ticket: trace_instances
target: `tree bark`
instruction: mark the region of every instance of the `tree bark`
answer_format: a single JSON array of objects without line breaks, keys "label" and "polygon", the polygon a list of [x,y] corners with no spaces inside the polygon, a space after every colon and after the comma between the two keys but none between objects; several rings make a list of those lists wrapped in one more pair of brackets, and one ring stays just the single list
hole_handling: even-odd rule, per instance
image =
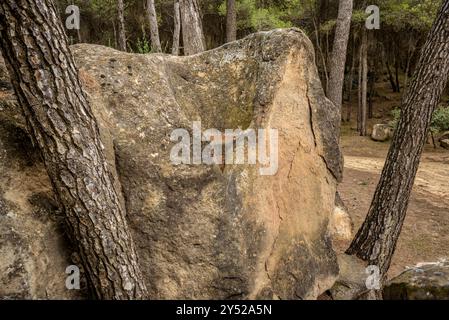
[{"label": "tree bark", "polygon": [[151,46],[153,52],[162,52],[161,44],[160,42],[158,24],[156,12],[155,7],[154,0],[147,0],[146,7],[147,16],[149,21],[150,26],[150,30]]},{"label": "tree bark", "polygon": [[236,40],[237,25],[236,24],[236,7],[235,0],[227,0],[226,4],[226,40],[227,42],[231,42]]},{"label": "tree bark", "polygon": [[368,46],[367,33],[364,29],[362,39],[362,59],[361,64],[362,68],[361,91],[361,116],[360,135],[365,137],[366,133],[367,108],[367,85],[368,67],[367,58]]},{"label": "tree bark", "polygon": [[192,55],[201,52],[205,51],[205,40],[203,32],[200,12],[200,8],[198,4],[197,0],[180,0],[180,7],[181,21],[183,40],[184,55]]},{"label": "tree bark", "polygon": [[362,61],[363,49],[362,44],[360,44],[359,50],[359,54],[358,73],[358,90],[357,115],[357,130],[360,134],[361,131],[362,115],[362,78],[363,68]]},{"label": "tree bark", "polygon": [[341,111],[344,79],[347,50],[347,46],[349,38],[353,4],[353,0],[340,0],[339,5],[337,22],[330,66],[328,88],[327,96]]},{"label": "tree bark", "polygon": [[179,55],[179,50],[180,34],[181,28],[180,13],[180,9],[179,0],[175,0],[174,3],[174,30],[173,35],[172,54],[175,55]]},{"label": "tree bark", "polygon": [[367,104],[367,93],[368,71],[368,35],[365,29],[362,32],[362,42],[360,46],[360,52],[359,75],[359,113],[358,117],[359,123],[358,128],[360,136],[366,136],[366,126]]},{"label": "tree bark", "polygon": [[46,168],[60,204],[64,207],[67,228],[71,239],[78,250],[90,285],[96,297],[103,299],[139,299],[146,297],[146,288],[138,265],[136,252],[125,217],[125,213],[119,202],[118,191],[115,187],[104,155],[98,127],[80,83],[74,61],[67,44],[67,38],[52,0],[3,0],[0,4],[0,45],[15,91],[23,110],[27,123],[29,133],[39,148]]},{"label": "tree bark", "polygon": [[118,33],[119,39],[118,41],[119,45],[119,49],[126,52],[127,50],[127,46],[125,26],[124,15],[124,4],[123,0],[117,0],[117,4],[118,24]]},{"label": "tree bark", "polygon": [[352,54],[352,59],[350,72],[348,82],[348,104],[346,120],[348,122],[350,122],[351,118],[351,109],[352,91],[353,87],[354,75],[355,67],[357,58],[356,57],[356,40],[354,35],[353,39]]},{"label": "tree bark", "polygon": [[401,116],[378,184],[369,210],[366,219],[348,249],[346,254],[355,255],[373,265],[377,265],[380,269],[381,275],[385,276],[388,270],[405,217],[408,203],[433,113],[440,100],[449,76],[449,0],[445,0],[439,12],[421,53],[419,62],[414,76],[403,100]]}]

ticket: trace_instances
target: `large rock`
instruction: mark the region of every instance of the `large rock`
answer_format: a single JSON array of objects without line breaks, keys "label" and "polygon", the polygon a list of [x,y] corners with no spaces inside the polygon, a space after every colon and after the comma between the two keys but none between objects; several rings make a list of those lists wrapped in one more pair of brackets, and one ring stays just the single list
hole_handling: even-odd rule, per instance
[{"label": "large rock", "polygon": [[384,299],[393,300],[449,300],[449,260],[440,260],[442,261],[431,263],[421,263],[413,267],[408,269],[393,279],[384,287],[383,294]]},{"label": "large rock", "polygon": [[371,138],[372,140],[382,142],[389,140],[393,135],[393,129],[387,124],[375,124],[372,131]]},{"label": "large rock", "polygon": [[[123,200],[151,298],[166,299],[250,298],[313,299],[332,286],[338,273],[337,261],[331,244],[329,222],[333,211],[337,181],[341,179],[342,167],[337,135],[339,122],[338,110],[324,95],[316,70],[312,45],[306,36],[296,29],[256,33],[241,40],[201,54],[187,57],[178,57],[159,54],[143,55],[124,53],[105,47],[85,44],[72,47],[84,86],[99,124],[111,168],[123,190]],[[14,103],[3,99],[0,116],[2,152],[9,162],[1,161],[0,197],[8,206],[0,216],[0,227],[18,235],[1,238],[2,250],[22,250],[22,261],[34,263],[35,267],[18,271],[28,285],[13,285],[9,292],[0,287],[0,296],[56,297],[71,298],[73,294],[61,293],[65,275],[60,267],[71,264],[69,246],[63,241],[57,216],[52,191],[41,162],[25,137],[8,134],[13,129],[20,133],[24,123]],[[169,136],[175,128],[185,128],[190,132],[194,120],[200,120],[203,129],[274,128],[279,132],[279,168],[273,176],[259,174],[260,165],[173,165],[169,156],[173,143]],[[41,195],[37,204],[52,203],[51,208],[36,216],[32,201],[37,195]],[[17,264],[11,254],[0,256],[0,267]],[[55,266],[39,263],[41,255],[56,260]],[[28,246],[32,242],[41,248],[39,256]],[[45,236],[37,235],[35,230],[45,230]],[[1,283],[9,282],[0,271]],[[50,248],[44,244],[50,239],[54,243]],[[27,164],[17,165],[21,156]],[[47,289],[47,283],[56,283]],[[38,277],[46,273],[45,280]]]},{"label": "large rock", "polygon": [[441,147],[442,147],[449,150],[449,139],[444,139],[440,141],[440,143]]},{"label": "large rock", "polygon": [[442,133],[439,137],[438,141],[447,140],[449,140],[449,131],[446,131]]}]

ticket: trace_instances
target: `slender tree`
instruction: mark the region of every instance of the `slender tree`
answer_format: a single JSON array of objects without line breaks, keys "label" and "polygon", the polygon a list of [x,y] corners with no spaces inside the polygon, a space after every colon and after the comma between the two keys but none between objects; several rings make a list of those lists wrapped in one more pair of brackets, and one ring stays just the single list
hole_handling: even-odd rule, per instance
[{"label": "slender tree", "polygon": [[150,28],[151,47],[153,52],[162,52],[161,44],[160,42],[158,24],[154,0],[147,0],[146,5],[146,9],[148,20],[149,20]]},{"label": "slender tree", "polygon": [[173,35],[172,54],[174,55],[178,55],[179,53],[180,32],[181,31],[180,10],[179,0],[175,0],[174,3],[174,28]]},{"label": "slender tree", "polygon": [[344,79],[347,50],[347,46],[349,38],[353,4],[353,0],[340,0],[339,3],[338,15],[331,59],[327,94],[328,98],[341,110],[343,90]]},{"label": "slender tree", "polygon": [[119,41],[118,39],[119,49],[122,51],[127,51],[126,31],[125,27],[124,12],[124,1],[122,0],[117,0],[117,4],[118,24],[118,33]]},{"label": "slender tree", "polygon": [[97,124],[80,83],[72,55],[68,47],[66,35],[52,0],[1,0],[0,5],[0,46],[15,91],[26,119],[29,133],[39,148],[46,168],[59,201],[65,212],[66,224],[71,238],[79,253],[90,284],[96,297],[104,299],[139,299],[146,297],[146,289],[137,260],[136,252],[125,217],[125,213],[119,202],[118,191],[115,186],[105,158]]},{"label": "slender tree", "polygon": [[355,255],[373,265],[378,265],[384,278],[389,267],[406,214],[409,199],[434,110],[440,101],[449,76],[449,0],[444,0],[422,50],[416,70],[409,89],[403,99],[401,116],[396,129],[379,182],[366,218],[347,251],[347,254]]},{"label": "slender tree", "polygon": [[180,10],[183,41],[184,55],[192,55],[201,52],[205,51],[205,40],[203,31],[199,4],[198,4],[197,0],[180,0]]},{"label": "slender tree", "polygon": [[368,35],[365,29],[362,36],[361,53],[361,87],[358,89],[361,91],[360,96],[360,105],[361,103],[360,110],[361,114],[360,115],[360,130],[359,132],[361,136],[365,136],[367,129],[367,93],[368,71],[368,64],[367,60],[368,52]]},{"label": "slender tree", "polygon": [[226,5],[226,40],[227,42],[231,42],[236,40],[237,25],[236,18],[236,5],[235,0],[227,0]]}]

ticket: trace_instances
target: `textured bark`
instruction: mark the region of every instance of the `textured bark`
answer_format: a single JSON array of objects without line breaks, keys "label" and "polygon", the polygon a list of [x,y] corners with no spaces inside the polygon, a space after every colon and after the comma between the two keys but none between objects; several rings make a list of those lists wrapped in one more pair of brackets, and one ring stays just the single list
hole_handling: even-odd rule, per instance
[{"label": "textured bark", "polygon": [[348,92],[348,103],[346,119],[349,122],[351,119],[351,107],[352,93],[353,87],[354,75],[356,64],[357,58],[356,53],[356,42],[355,35],[353,39],[352,54],[352,59],[350,72],[348,80],[348,84],[347,88]]},{"label": "textured bark", "polygon": [[175,55],[179,55],[179,50],[180,34],[181,28],[180,13],[180,9],[179,0],[175,0],[174,3],[174,30],[173,35],[172,54]]},{"label": "textured bark", "polygon": [[180,0],[180,10],[182,30],[184,54],[187,55],[192,55],[201,52],[205,51],[205,40],[203,31],[199,5],[197,0]]},{"label": "textured bark", "polygon": [[342,101],[344,79],[347,50],[347,46],[349,38],[353,4],[353,0],[340,0],[335,34],[332,54],[330,66],[328,87],[327,96],[337,107],[341,109]]},{"label": "textured bark", "polygon": [[146,291],[138,264],[135,250],[125,218],[125,213],[119,204],[118,191],[115,187],[105,158],[97,124],[81,87],[74,61],[67,45],[67,37],[51,0],[3,0],[0,5],[0,16],[1,48],[16,94],[23,109],[29,132],[39,148],[50,178],[59,200],[64,209],[69,235],[77,248],[94,293],[100,299],[132,299],[145,297]]},{"label": "textured bark", "polygon": [[227,0],[226,5],[227,3],[226,10],[227,8],[226,23],[226,38],[227,42],[231,42],[236,40],[237,25],[236,24],[236,5],[235,0]]},{"label": "textured bark", "polygon": [[366,129],[367,107],[367,89],[368,67],[367,58],[368,44],[367,33],[364,29],[362,37],[361,52],[361,76],[360,99],[360,130],[359,132],[361,136],[366,136]]},{"label": "textured bark", "polygon": [[423,48],[415,74],[403,101],[402,112],[382,173],[366,218],[346,253],[358,256],[358,257],[380,268],[381,274],[385,275],[389,267],[404,220],[410,195],[429,128],[432,114],[440,100],[449,76],[449,0],[445,0],[438,14],[435,22]]},{"label": "textured bark", "polygon": [[124,4],[123,0],[117,0],[117,4],[118,22],[118,33],[119,39],[118,41],[119,45],[119,49],[122,51],[127,51],[126,36],[125,26],[124,17]]},{"label": "textured bark", "polygon": [[157,18],[155,7],[154,0],[147,0],[146,7],[147,16],[149,21],[150,27],[151,46],[153,52],[162,52],[160,40],[159,36],[159,32]]}]

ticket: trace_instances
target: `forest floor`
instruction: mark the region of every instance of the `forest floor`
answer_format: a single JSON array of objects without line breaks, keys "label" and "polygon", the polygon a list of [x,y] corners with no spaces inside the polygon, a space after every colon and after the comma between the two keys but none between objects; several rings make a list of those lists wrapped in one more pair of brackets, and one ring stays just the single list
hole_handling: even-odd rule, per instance
[{"label": "forest floor", "polygon": [[[412,266],[419,262],[436,261],[441,258],[449,258],[449,151],[439,147],[435,149],[431,144],[426,144],[409,204],[408,211],[389,273],[390,278],[397,275],[407,266]],[[354,129],[355,123],[343,123],[342,130],[341,145],[344,156],[344,180],[339,186],[339,191],[353,221],[355,233],[363,222],[372,199],[389,147],[389,142],[375,142],[368,137],[360,137]],[[378,103],[380,109],[369,122],[368,127],[370,132],[374,123],[386,122],[389,117],[388,110],[399,104],[400,98],[390,97],[385,99],[385,103]]]}]

